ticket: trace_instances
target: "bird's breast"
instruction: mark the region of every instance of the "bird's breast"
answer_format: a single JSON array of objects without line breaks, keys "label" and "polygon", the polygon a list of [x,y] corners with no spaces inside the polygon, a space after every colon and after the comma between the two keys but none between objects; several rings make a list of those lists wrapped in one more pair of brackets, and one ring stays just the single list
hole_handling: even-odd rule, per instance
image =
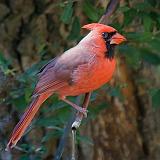
[{"label": "bird's breast", "polygon": [[76,70],[75,71],[73,77],[74,82],[73,85],[65,87],[59,91],[59,94],[65,96],[74,96],[78,95],[95,90],[97,89],[106,83],[112,78],[115,68],[116,62],[115,64],[115,59],[110,60],[105,58],[101,59],[100,57],[100,59],[96,59],[95,64],[94,62],[91,66],[87,65],[81,66]]}]

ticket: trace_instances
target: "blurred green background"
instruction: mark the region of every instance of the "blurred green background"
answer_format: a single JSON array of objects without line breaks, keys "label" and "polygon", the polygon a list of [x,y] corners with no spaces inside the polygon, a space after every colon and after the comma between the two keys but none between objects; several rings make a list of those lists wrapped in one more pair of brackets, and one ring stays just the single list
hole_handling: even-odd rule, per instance
[{"label": "blurred green background", "polygon": [[[47,61],[78,43],[87,32],[81,29],[84,24],[98,22],[104,12],[109,1],[107,0],[68,0],[63,1],[49,0],[0,0],[0,159],[5,160],[48,160],[53,159],[58,146],[60,138],[64,133],[64,128],[72,116],[73,110],[55,96],[50,97],[43,105],[38,114],[24,136],[18,144],[18,148],[14,149],[10,152],[5,152],[4,150],[11,132],[30,101],[30,96],[34,88],[36,81],[36,73]],[[121,0],[116,9],[113,15],[109,17],[109,25],[114,27],[128,39],[127,43],[116,48],[117,70],[111,82],[92,94],[88,118],[84,120],[77,137],[77,158],[80,160],[160,160],[160,0]],[[67,139],[67,144],[64,149],[63,160],[70,160],[71,148],[70,134]],[[77,101],[74,97],[71,101]]]}]

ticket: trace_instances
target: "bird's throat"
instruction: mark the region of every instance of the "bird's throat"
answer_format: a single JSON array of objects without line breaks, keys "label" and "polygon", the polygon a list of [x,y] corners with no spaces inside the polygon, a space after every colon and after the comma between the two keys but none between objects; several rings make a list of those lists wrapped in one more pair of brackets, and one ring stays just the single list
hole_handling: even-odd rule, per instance
[{"label": "bird's throat", "polygon": [[109,59],[110,60],[112,60],[114,57],[114,51],[115,45],[114,44],[110,44],[110,42],[106,42],[106,48],[105,57]]}]

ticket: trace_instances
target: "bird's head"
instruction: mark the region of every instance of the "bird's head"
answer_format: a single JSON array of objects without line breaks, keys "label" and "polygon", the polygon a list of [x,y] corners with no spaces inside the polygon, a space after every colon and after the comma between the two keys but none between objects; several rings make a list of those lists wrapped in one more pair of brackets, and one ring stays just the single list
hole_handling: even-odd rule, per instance
[{"label": "bird's head", "polygon": [[90,24],[85,25],[81,28],[85,28],[85,29],[97,31],[98,33],[102,35],[102,36],[105,40],[110,41],[110,44],[114,44],[116,45],[121,43],[127,40],[126,39],[126,38],[117,32],[118,31],[114,28],[113,27],[98,23],[92,23]]},{"label": "bird's head", "polygon": [[93,32],[98,34],[98,38],[100,36],[101,40],[102,38],[104,42],[105,42],[107,50],[106,55],[108,57],[111,59],[112,59],[114,55],[113,50],[116,45],[118,45],[123,42],[126,41],[126,38],[117,32],[118,31],[114,28],[113,27],[98,23],[92,23],[90,24],[85,25],[81,28],[83,28],[93,31]]}]

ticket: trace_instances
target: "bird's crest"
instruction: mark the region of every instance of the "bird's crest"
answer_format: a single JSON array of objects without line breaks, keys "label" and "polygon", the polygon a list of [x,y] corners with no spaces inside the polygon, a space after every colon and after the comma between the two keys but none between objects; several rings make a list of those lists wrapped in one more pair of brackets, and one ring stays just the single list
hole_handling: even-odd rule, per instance
[{"label": "bird's crest", "polygon": [[113,27],[98,23],[92,23],[90,24],[84,25],[82,28],[90,30],[97,30],[101,32],[109,32],[107,33],[111,32],[115,32],[117,30],[113,28]]}]

